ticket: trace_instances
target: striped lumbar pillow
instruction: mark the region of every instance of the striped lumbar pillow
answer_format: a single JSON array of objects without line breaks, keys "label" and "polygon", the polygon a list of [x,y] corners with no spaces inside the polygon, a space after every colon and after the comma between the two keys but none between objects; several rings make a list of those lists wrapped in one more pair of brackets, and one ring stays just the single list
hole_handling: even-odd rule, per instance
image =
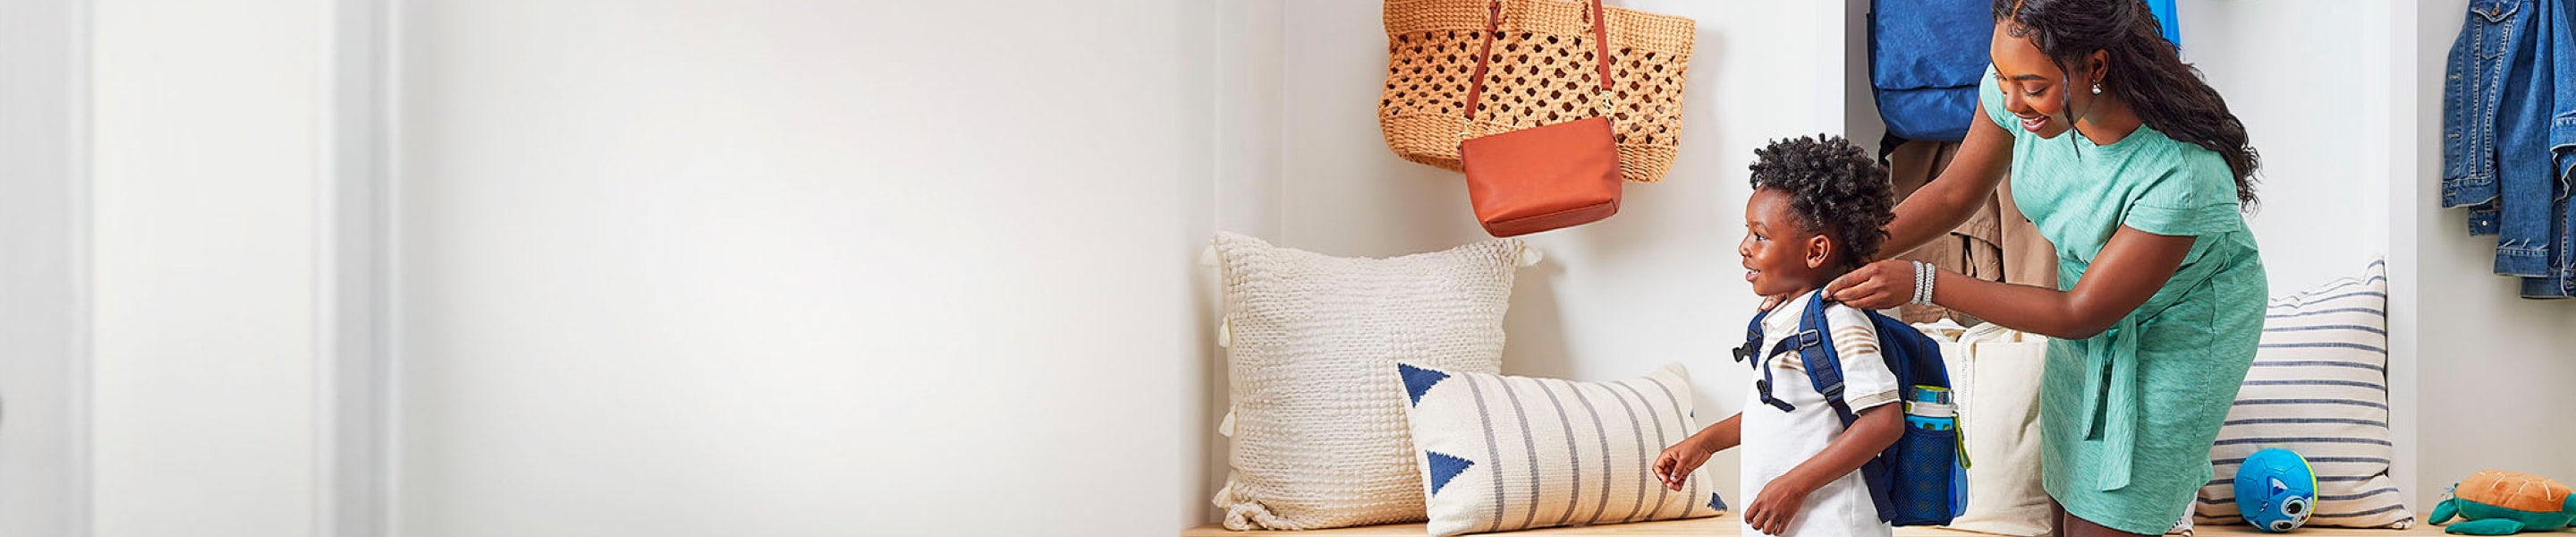
[{"label": "striped lumbar pillow", "polygon": [[2244,524],[2235,499],[2232,478],[2245,458],[2259,449],[2280,446],[2306,458],[2317,477],[2317,499],[2308,526],[2405,528],[2414,521],[2388,474],[2394,448],[2389,438],[2386,372],[2385,289],[2384,262],[2374,261],[2360,279],[2340,279],[2321,288],[2271,300],[2258,354],[2211,452],[2217,478],[2200,489],[2195,511],[2199,524]]},{"label": "striped lumbar pillow", "polygon": [[1703,471],[1694,471],[1680,492],[1662,487],[1649,467],[1664,448],[1692,434],[1693,400],[1684,368],[1671,363],[1640,379],[1592,383],[1485,374],[1401,362],[1397,368],[1409,399],[1408,418],[1427,497],[1430,535],[1441,536],[1572,525],[1599,524],[1714,516],[1726,509]]}]

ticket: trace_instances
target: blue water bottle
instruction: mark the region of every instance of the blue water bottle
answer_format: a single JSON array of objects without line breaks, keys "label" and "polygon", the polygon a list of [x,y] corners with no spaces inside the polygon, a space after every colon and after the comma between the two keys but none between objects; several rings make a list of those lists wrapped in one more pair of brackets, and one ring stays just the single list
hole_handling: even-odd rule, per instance
[{"label": "blue water bottle", "polygon": [[[1907,426],[1912,429],[1941,432],[1950,442],[1961,442],[1965,433],[1958,430],[1958,419],[1951,392],[1947,388],[1928,386],[1914,386],[1906,392],[1905,408]],[[1963,442],[1957,452],[1962,464],[1953,466],[1948,483],[1950,516],[1963,516],[1969,490],[1966,469],[1966,451]]]},{"label": "blue water bottle", "polygon": [[1948,431],[1956,429],[1956,416],[1950,392],[1947,388],[1929,386],[1915,386],[1908,390],[1904,408],[1908,426],[1919,429]]}]

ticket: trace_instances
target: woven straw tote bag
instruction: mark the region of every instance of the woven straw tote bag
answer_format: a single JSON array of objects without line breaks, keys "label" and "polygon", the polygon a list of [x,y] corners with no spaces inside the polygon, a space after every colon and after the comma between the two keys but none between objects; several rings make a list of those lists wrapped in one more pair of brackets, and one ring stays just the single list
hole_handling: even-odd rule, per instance
[{"label": "woven straw tote bag", "polygon": [[[1461,172],[1458,148],[1464,139],[1606,115],[1594,101],[1601,89],[1591,34],[1585,25],[1589,4],[1556,0],[1502,0],[1485,82],[1484,99],[1470,122],[1465,103],[1489,9],[1486,0],[1386,0],[1383,19],[1389,42],[1389,71],[1378,115],[1389,149],[1410,161]],[[1665,175],[1678,151],[1685,72],[1694,42],[1695,24],[1687,18],[1608,7],[1608,30],[1612,78],[1608,111],[1624,180],[1655,183]]]}]

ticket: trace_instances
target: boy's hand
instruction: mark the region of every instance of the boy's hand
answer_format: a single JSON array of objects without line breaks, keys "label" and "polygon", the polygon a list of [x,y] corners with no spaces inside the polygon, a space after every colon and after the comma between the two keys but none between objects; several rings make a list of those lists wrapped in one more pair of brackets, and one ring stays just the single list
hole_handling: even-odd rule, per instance
[{"label": "boy's hand", "polygon": [[1788,479],[1776,479],[1767,485],[1755,500],[1745,508],[1743,515],[1746,523],[1756,530],[1769,535],[1783,535],[1788,528],[1814,487]]},{"label": "boy's hand", "polygon": [[1828,300],[1838,301],[1852,308],[1870,310],[1893,308],[1911,301],[1915,290],[1916,276],[1911,260],[1887,260],[1869,264],[1845,274],[1826,285],[1823,292]]},{"label": "boy's hand", "polygon": [[1684,487],[1686,480],[1693,470],[1704,464],[1711,455],[1711,451],[1701,446],[1696,437],[1691,437],[1663,450],[1653,465],[1653,471],[1658,479],[1670,490],[1679,491]]}]

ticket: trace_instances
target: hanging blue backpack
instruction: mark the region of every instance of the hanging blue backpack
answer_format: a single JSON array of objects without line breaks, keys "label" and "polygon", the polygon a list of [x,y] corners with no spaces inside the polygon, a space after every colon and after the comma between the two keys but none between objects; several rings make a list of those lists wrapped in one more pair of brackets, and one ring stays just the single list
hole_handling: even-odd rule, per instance
[{"label": "hanging blue backpack", "polygon": [[1962,141],[1976,113],[1979,87],[1990,59],[1989,46],[1994,21],[1989,0],[1873,0],[1869,18],[1871,74],[1874,98],[1889,135],[1907,140]]},{"label": "hanging blue backpack", "polygon": [[[1870,32],[1869,51],[1874,98],[1889,135],[1903,140],[1962,141],[1977,111],[1978,92],[1987,66],[1991,63],[1989,47],[1995,21],[1990,0],[1873,0],[1869,20]],[[2146,0],[2152,14],[2159,20],[2164,37],[2171,43],[2180,43],[2173,0]]]},{"label": "hanging blue backpack", "polygon": [[[1937,342],[1909,325],[1873,311],[1862,310],[1878,335],[1880,352],[1902,389],[1900,403],[1907,414],[1902,437],[1859,469],[1882,520],[1894,526],[1944,526],[1965,512],[1967,497],[1966,460],[1955,415],[1945,411],[1918,414],[1918,410],[1950,406],[1949,382]],[[1848,429],[1858,418],[1845,399],[1840,358],[1830,338],[1824,311],[1828,303],[1818,291],[1810,295],[1796,332],[1764,353],[1762,323],[1768,311],[1756,315],[1749,326],[1746,345],[1734,351],[1738,361],[1750,361],[1765,377],[1755,385],[1763,402],[1787,412],[1795,407],[1772,396],[1772,369],[1763,365],[1768,356],[1795,351],[1802,357],[1807,376]]]}]

